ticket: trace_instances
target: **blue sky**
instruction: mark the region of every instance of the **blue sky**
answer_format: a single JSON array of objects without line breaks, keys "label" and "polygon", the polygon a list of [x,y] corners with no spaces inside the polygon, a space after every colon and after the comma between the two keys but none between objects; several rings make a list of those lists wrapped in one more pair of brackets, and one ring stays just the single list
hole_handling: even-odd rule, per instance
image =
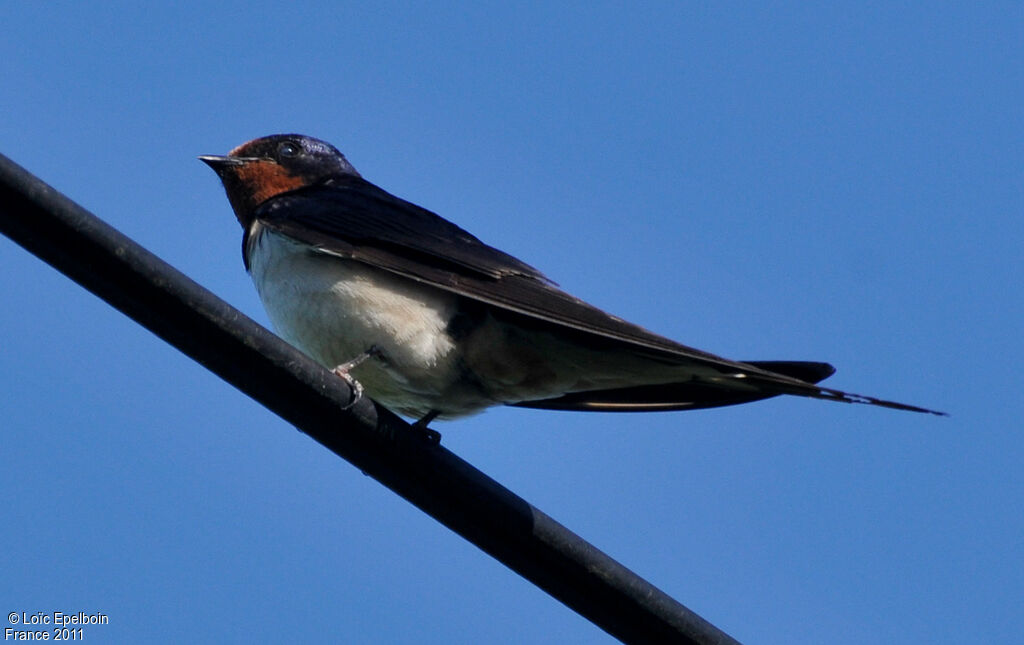
[{"label": "blue sky", "polygon": [[[0,9],[1,151],[257,320],[267,322],[240,259],[240,232],[213,172],[195,159],[273,132],[301,132],[331,141],[371,181],[442,215],[539,268],[578,296],[681,342],[734,358],[828,360],[839,368],[829,385],[950,411],[950,419],[789,398],[718,410],[652,415],[591,415],[507,409],[440,426],[445,445],[744,643],[1015,642],[1024,628],[1024,501],[1021,379],[1024,253],[1022,8],[1018,3],[811,3],[755,8],[746,4],[598,3],[570,5],[301,3],[289,8],[225,2],[141,8],[135,3],[6,3]],[[198,642],[601,643],[611,638],[6,239],[0,239],[0,357],[3,440],[0,610],[105,612],[111,625],[86,629],[90,642]]]}]

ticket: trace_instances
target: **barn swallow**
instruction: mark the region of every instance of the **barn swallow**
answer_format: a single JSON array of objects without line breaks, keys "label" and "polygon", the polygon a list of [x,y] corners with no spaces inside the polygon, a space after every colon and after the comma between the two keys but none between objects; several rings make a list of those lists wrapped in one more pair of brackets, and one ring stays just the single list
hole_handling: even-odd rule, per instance
[{"label": "barn swallow", "polygon": [[243,232],[243,259],[274,327],[283,338],[346,379],[355,379],[371,398],[395,412],[418,419],[422,428],[432,419],[454,419],[500,404],[543,409],[616,412],[686,410],[744,403],[784,394],[937,414],[941,412],[815,385],[836,371],[828,363],[792,361],[734,361],[672,341],[607,313],[567,293],[532,266],[486,244],[458,226],[363,179],[336,147],[306,135],[272,135],[245,143],[224,156],[199,156],[219,175]]}]

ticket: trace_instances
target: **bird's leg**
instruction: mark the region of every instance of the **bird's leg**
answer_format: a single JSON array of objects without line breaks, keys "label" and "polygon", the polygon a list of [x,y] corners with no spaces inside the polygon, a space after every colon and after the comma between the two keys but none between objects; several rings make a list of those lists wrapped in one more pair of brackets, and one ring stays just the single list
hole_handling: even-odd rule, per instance
[{"label": "bird's leg", "polygon": [[372,345],[371,347],[351,360],[341,364],[335,367],[332,372],[343,379],[353,389],[353,398],[347,407],[350,407],[359,401],[362,397],[364,389],[362,385],[355,379],[351,376],[350,371],[372,357],[380,357],[384,354],[376,345]]},{"label": "bird's leg", "polygon": [[434,444],[439,444],[441,439],[440,433],[428,427],[428,424],[440,414],[440,410],[430,410],[427,414],[412,424],[413,428],[421,432],[427,441]]},{"label": "bird's leg", "polygon": [[[384,354],[376,345],[372,346],[351,360],[337,366],[331,371],[348,383],[353,391],[353,398],[348,407],[356,404],[362,397],[364,391],[363,387],[349,372],[370,358],[383,358]],[[440,443],[441,437],[440,433],[429,428],[428,424],[440,414],[440,410],[430,410],[427,414],[412,424],[412,428],[421,433],[425,440],[434,444]]]}]

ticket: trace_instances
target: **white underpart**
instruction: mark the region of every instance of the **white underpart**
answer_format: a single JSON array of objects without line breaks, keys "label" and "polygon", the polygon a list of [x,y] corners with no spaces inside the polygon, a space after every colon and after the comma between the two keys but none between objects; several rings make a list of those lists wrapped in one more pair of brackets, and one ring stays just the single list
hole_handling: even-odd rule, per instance
[{"label": "white underpart", "polygon": [[[383,351],[384,360],[369,360],[352,371],[373,397],[390,408],[415,416],[429,412],[432,399],[443,396],[459,373],[456,346],[445,330],[455,310],[456,298],[452,294],[420,285],[363,264],[315,252],[279,234],[256,225],[250,236],[250,273],[273,326],[282,337],[325,366],[331,368],[352,359],[373,346]],[[478,409],[494,402],[477,402]]]}]

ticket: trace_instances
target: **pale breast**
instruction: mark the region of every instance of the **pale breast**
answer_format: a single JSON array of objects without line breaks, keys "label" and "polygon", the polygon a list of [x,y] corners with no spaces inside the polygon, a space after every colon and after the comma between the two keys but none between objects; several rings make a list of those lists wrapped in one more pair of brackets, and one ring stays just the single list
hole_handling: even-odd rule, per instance
[{"label": "pale breast", "polygon": [[394,409],[419,408],[420,399],[436,397],[447,390],[459,376],[458,349],[446,329],[456,309],[456,296],[365,265],[315,251],[256,223],[250,236],[249,258],[252,277],[269,317],[278,334],[328,368],[346,362],[374,345],[385,354],[383,360],[371,360],[352,371],[372,397]]}]

